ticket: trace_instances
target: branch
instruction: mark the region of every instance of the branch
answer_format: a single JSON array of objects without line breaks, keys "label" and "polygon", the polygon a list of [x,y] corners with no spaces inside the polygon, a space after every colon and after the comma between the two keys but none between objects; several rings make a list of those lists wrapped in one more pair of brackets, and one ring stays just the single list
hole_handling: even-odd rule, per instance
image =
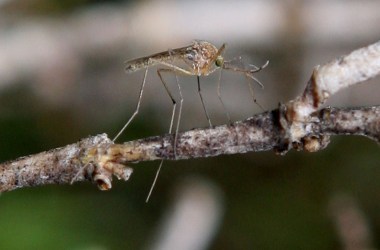
[{"label": "branch", "polygon": [[380,106],[357,108],[327,108],[319,110],[322,104],[331,96],[342,89],[374,77],[380,73],[380,41],[372,45],[355,51],[348,55],[322,66],[315,67],[314,71],[307,85],[303,94],[286,104],[280,104],[278,109],[253,116],[243,121],[239,121],[229,125],[224,125],[203,129],[196,129],[178,134],[175,153],[173,152],[174,136],[170,134],[131,141],[123,144],[115,144],[104,134],[87,138],[75,144],[6,162],[0,165],[0,192],[9,191],[17,188],[50,184],[63,184],[86,180],[96,183],[100,189],[108,191],[111,187],[112,175],[127,181],[133,171],[126,164],[162,159],[175,160],[231,154],[272,150],[284,155],[289,149],[304,150],[314,152],[325,148],[328,144],[331,135],[363,135],[380,143]]},{"label": "branch", "polygon": [[76,143],[37,154],[19,158],[18,159],[0,164],[0,192],[8,191],[23,187],[27,187],[51,184],[65,184],[77,181],[90,180],[98,184],[100,189],[108,189],[112,186],[109,181],[111,178],[110,174],[114,174],[121,179],[127,180],[132,172],[130,168],[123,167],[119,169],[117,164],[114,164],[112,169],[109,169],[108,166],[96,167],[93,165],[84,166],[81,159],[88,150],[94,147],[112,143],[106,134],[102,134],[84,139]]}]

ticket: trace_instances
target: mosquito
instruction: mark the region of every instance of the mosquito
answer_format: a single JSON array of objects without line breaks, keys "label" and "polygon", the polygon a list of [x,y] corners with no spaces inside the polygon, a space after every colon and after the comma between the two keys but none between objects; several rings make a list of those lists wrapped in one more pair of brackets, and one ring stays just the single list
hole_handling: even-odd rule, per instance
[{"label": "mosquito", "polygon": [[[166,72],[174,74],[176,79],[176,83],[180,98],[180,104],[175,128],[173,148],[174,158],[176,158],[176,145],[182,110],[183,98],[180,85],[178,79],[178,75],[195,76],[197,77],[198,92],[204,112],[210,127],[212,127],[211,120],[206,108],[201,91],[200,76],[207,76],[219,69],[224,69],[242,73],[247,77],[252,79],[262,87],[264,86],[259,80],[254,77],[254,74],[262,70],[268,65],[269,61],[260,67],[252,65],[247,69],[238,65],[233,61],[225,61],[223,56],[226,46],[225,42],[219,49],[209,42],[200,40],[195,40],[191,45],[158,53],[125,62],[125,69],[126,73],[132,73],[140,70],[145,69],[145,73],[143,79],[136,108],[134,112],[127,122],[114,138],[113,142],[123,133],[138,113],[139,111],[147,76],[148,69],[153,66],[162,66],[165,68],[158,68],[157,73],[168,95],[172,102],[172,111],[171,120],[169,128],[169,134],[172,134],[175,114],[176,113],[177,103],[162,76],[162,73]],[[146,200],[147,203],[155,185],[164,160],[161,160]],[[221,73],[220,72],[217,93],[219,99],[226,113],[228,119],[231,124],[230,116],[221,97],[220,86]],[[251,94],[254,102],[259,105],[254,97],[252,86],[249,84]],[[182,62],[185,66],[177,66]]]}]

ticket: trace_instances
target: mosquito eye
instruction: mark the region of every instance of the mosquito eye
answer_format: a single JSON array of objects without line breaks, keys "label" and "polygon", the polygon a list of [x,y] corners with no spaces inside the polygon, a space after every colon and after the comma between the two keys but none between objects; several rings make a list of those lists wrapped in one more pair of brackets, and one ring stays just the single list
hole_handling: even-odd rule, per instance
[{"label": "mosquito eye", "polygon": [[223,65],[224,61],[223,57],[219,56],[216,58],[215,64],[217,67],[221,67]]}]

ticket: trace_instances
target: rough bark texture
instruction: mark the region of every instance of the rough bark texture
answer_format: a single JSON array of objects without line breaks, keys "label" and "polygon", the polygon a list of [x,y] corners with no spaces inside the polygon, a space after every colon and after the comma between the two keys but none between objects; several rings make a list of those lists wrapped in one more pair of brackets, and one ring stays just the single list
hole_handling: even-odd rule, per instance
[{"label": "rough bark texture", "polygon": [[102,176],[110,176],[110,172],[107,169],[95,168],[89,164],[85,167],[81,161],[81,159],[88,149],[93,147],[111,143],[111,141],[106,134],[99,135],[83,139],[77,143],[68,145],[64,147],[55,149],[37,154],[19,158],[18,159],[0,164],[0,192],[9,191],[23,187],[29,187],[50,184],[66,184],[85,180],[96,181],[101,189],[104,187]]}]

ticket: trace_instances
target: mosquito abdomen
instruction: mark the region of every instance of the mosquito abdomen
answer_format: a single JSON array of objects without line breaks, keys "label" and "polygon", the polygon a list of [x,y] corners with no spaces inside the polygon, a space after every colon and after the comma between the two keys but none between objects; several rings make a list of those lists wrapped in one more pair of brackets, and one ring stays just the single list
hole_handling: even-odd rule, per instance
[{"label": "mosquito abdomen", "polygon": [[148,59],[150,58],[138,58],[140,59],[130,60],[132,61],[128,61],[124,64],[126,65],[125,68],[126,73],[131,73],[151,66],[154,65],[154,62],[150,60]]},{"label": "mosquito abdomen", "polygon": [[153,55],[128,61],[124,64],[126,65],[125,70],[128,73],[130,73],[153,66],[160,63],[161,62],[168,62],[172,60],[177,55],[172,55],[167,51],[159,53]]}]

